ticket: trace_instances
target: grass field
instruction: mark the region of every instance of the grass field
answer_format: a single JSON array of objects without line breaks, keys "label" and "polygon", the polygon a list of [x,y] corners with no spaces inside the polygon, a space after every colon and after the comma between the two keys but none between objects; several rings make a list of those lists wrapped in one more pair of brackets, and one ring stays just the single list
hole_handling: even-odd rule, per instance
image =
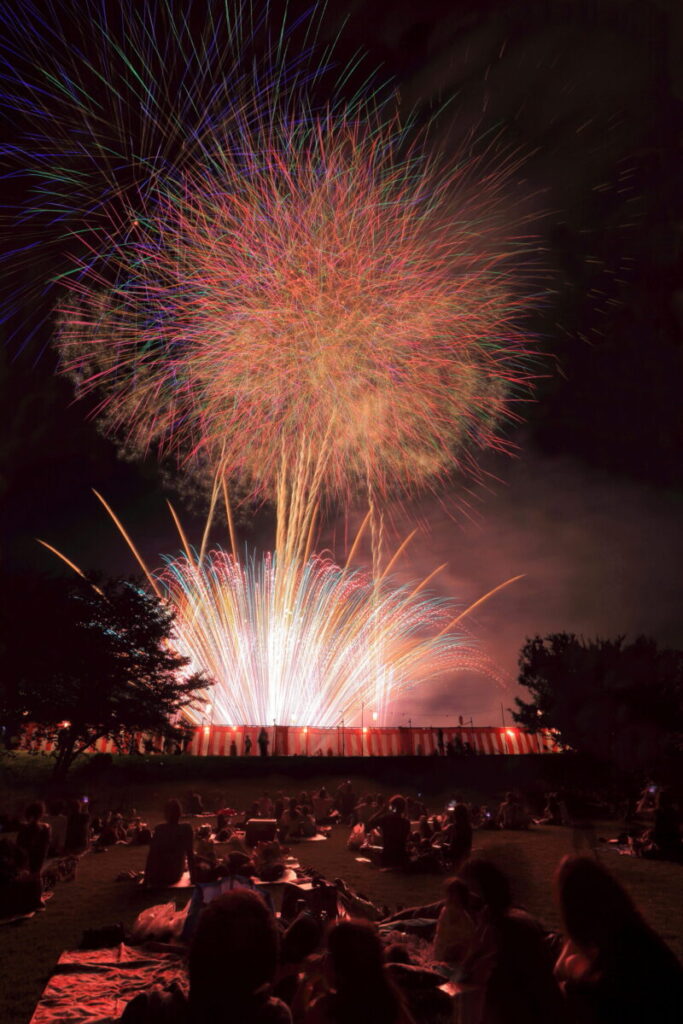
[{"label": "grass field", "polygon": [[[167,900],[164,896],[145,894],[130,883],[114,881],[120,871],[142,869],[147,850],[120,846],[101,854],[89,854],[80,861],[76,882],[59,884],[46,912],[18,925],[0,927],[0,960],[2,975],[0,990],[0,1021],[4,1024],[26,1024],[62,949],[77,947],[84,929],[122,922],[127,927],[144,907]],[[475,850],[486,853],[509,871],[514,881],[516,899],[551,927],[560,928],[552,897],[552,877],[560,857],[571,851],[571,830],[539,827],[525,833],[475,833]],[[327,843],[301,844],[295,849],[303,864],[315,868],[331,879],[342,875],[348,884],[380,902],[390,905],[430,902],[439,897],[443,879],[432,876],[401,877],[359,862],[346,849],[347,828],[336,828]],[[633,894],[646,918],[681,957],[683,952],[679,910],[683,904],[683,867],[622,857],[606,849],[600,856]],[[195,789],[202,794],[206,807],[245,806],[264,791],[297,791],[283,775],[267,779],[211,786],[204,781],[142,785],[115,792],[92,792],[93,803],[124,802],[129,808],[134,807],[152,824],[160,820],[164,800]],[[356,779],[356,789],[362,792],[372,788],[366,779]],[[614,825],[605,825],[598,834],[608,837],[616,833]],[[306,784],[307,790],[329,781],[322,777]],[[188,896],[180,892],[175,900],[180,907]]]}]

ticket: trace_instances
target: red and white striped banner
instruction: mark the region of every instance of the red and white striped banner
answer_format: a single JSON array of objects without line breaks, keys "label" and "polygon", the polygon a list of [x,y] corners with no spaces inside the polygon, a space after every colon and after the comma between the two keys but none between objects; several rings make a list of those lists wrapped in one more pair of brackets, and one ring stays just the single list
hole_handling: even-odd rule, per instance
[{"label": "red and white striped banner", "polygon": [[[559,753],[562,749],[553,730],[545,730],[532,734],[515,727],[405,727],[323,728],[292,726],[236,726],[208,725],[196,727],[185,752],[197,756],[258,756],[261,751],[259,739],[267,738],[266,752],[272,756],[429,756],[470,752],[480,755]],[[91,752],[114,754],[132,749],[144,753],[146,743],[152,739],[152,753],[162,753],[165,748],[163,735],[147,736],[138,732],[120,748],[112,738],[102,738],[91,748]],[[35,726],[25,728],[22,748],[38,752],[51,754],[56,747],[53,741],[37,738]]]}]

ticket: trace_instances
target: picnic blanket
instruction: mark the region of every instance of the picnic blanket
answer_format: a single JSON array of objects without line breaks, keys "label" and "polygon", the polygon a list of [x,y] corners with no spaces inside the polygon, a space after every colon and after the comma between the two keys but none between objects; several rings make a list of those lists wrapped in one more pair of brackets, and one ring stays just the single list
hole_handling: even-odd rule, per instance
[{"label": "picnic blanket", "polygon": [[165,987],[175,981],[185,987],[186,975],[182,953],[156,952],[140,947],[135,948],[122,944],[114,948],[89,951],[66,951],[61,954],[55,972],[49,980],[29,1024],[109,1024],[120,1017],[129,1001],[141,992],[148,991],[155,983]]}]

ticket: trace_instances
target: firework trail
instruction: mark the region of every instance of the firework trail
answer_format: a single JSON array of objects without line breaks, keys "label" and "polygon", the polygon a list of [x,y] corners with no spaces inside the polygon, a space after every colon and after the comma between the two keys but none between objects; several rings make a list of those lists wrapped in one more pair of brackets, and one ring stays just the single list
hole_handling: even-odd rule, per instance
[{"label": "firework trail", "polygon": [[[96,396],[95,416],[128,452],[176,456],[179,471],[209,477],[212,514],[230,480],[251,498],[273,500],[278,511],[275,556],[243,566],[217,551],[170,561],[163,579],[166,596],[178,611],[178,636],[192,636],[199,664],[219,670],[226,718],[243,721],[248,707],[274,717],[293,703],[298,721],[330,722],[354,693],[371,692],[381,708],[390,694],[428,675],[463,646],[448,633],[416,642],[417,630],[439,625],[435,609],[386,584],[381,568],[382,504],[391,493],[412,494],[439,483],[457,468],[475,468],[479,450],[505,446],[502,428],[529,384],[522,316],[532,306],[527,273],[528,240],[505,202],[518,162],[510,155],[495,166],[473,156],[468,147],[449,162],[427,157],[422,136],[398,122],[389,103],[362,93],[343,103],[335,92],[325,105],[313,100],[329,65],[327,53],[316,65],[305,48],[294,58],[285,26],[241,3],[232,17],[212,3],[199,36],[178,3],[77,6],[66,29],[22,1],[5,11],[5,100],[18,113],[18,140],[8,154],[23,171],[24,211],[36,234],[27,252],[42,244],[38,227],[52,226],[49,252],[60,252],[58,343],[62,370],[73,378],[78,395]],[[328,499],[348,504],[361,494],[370,506],[373,560],[372,584],[312,555],[318,512]],[[74,40],[84,23],[94,38]]]},{"label": "firework trail", "polygon": [[[4,101],[16,117],[16,140],[5,154],[26,187],[22,216],[59,269],[56,280],[70,295],[62,304],[59,350],[80,394],[96,393],[100,421],[127,449],[176,453],[183,469],[238,478],[250,494],[275,499],[296,533],[307,534],[300,514],[326,495],[346,500],[359,489],[379,502],[391,490],[412,491],[447,476],[454,468],[475,467],[478,449],[505,445],[501,428],[529,381],[520,316],[532,305],[525,268],[529,241],[506,197],[519,161],[499,151],[476,159],[468,142],[449,162],[427,158],[424,137],[397,123],[392,101],[366,90],[341,99],[354,66],[330,73],[331,49],[315,57],[320,20],[314,12],[290,26],[266,4],[207,5],[203,16],[190,20],[179,3],[64,4],[47,15],[33,4],[21,1],[3,6]],[[25,273],[15,252],[10,264]]]},{"label": "firework trail", "polygon": [[304,124],[280,123],[263,152],[261,135],[236,160],[227,156],[220,166],[186,175],[183,189],[162,193],[146,220],[112,232],[109,272],[116,271],[116,284],[109,288],[100,276],[81,272],[70,281],[70,297],[62,305],[58,342],[64,370],[76,380],[78,393],[98,395],[97,413],[108,429],[136,451],[177,452],[181,465],[191,467],[194,457],[242,483],[252,495],[276,499],[280,516],[299,538],[306,537],[311,511],[324,495],[347,501],[360,490],[379,501],[395,490],[411,493],[465,465],[477,450],[505,444],[499,430],[528,376],[524,363],[525,341],[517,322],[528,300],[515,277],[514,248],[521,239],[501,237],[503,172],[483,189],[470,162],[448,171],[401,147],[405,140],[396,125],[333,115]]},{"label": "firework trail", "polygon": [[450,633],[434,641],[434,633],[448,621],[446,606],[412,586],[399,587],[386,580],[378,592],[373,578],[358,572],[346,572],[331,561],[314,555],[301,570],[293,565],[281,567],[268,555],[238,563],[221,548],[209,552],[201,563],[184,555],[166,559],[166,567],[155,580],[176,611],[176,643],[179,650],[220,683],[210,693],[216,720],[228,724],[276,722],[284,723],[334,725],[361,701],[376,710],[381,721],[389,698],[444,672],[467,668],[482,670],[484,661],[463,634]]},{"label": "firework trail", "polygon": [[[0,5],[0,103],[11,129],[11,140],[0,146],[3,163],[3,319],[22,317],[23,338],[27,321],[35,328],[35,308],[45,292],[52,303],[65,279],[75,272],[71,259],[106,274],[112,217],[129,222],[145,210],[151,193],[161,185],[179,182],[186,167],[209,166],[218,155],[227,124],[236,140],[243,129],[257,132],[273,110],[286,111],[291,98],[323,81],[327,92],[343,84],[346,72],[330,74],[330,50],[319,43],[320,21],[313,8],[299,19],[290,19],[266,0],[254,6],[249,0],[211,1],[193,7],[182,0],[115,0],[61,0],[57,3],[10,0]],[[31,320],[22,310],[31,307]]]}]

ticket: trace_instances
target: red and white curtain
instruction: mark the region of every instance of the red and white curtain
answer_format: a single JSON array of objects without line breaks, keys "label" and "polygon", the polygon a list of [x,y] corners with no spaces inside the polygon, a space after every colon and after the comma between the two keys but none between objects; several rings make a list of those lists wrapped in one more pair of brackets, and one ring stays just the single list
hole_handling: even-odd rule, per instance
[{"label": "red and white curtain", "polygon": [[[422,727],[406,728],[376,727],[354,728],[323,728],[292,726],[246,726],[204,725],[196,728],[186,749],[187,753],[197,756],[260,756],[259,738],[264,728],[268,741],[267,752],[272,756],[398,756],[403,755],[430,756],[447,752],[451,743],[460,751],[468,745],[472,752],[481,755],[558,753],[562,748],[553,730],[543,730],[533,735],[515,727],[458,727],[450,728]],[[53,753],[55,742],[37,738],[35,727],[27,726],[22,745],[27,750]],[[164,752],[164,740],[162,734],[149,737],[139,733],[121,747],[124,752],[132,748],[145,752],[145,741],[151,738],[154,753]],[[112,739],[100,739],[90,750],[99,753],[119,753],[119,748]]]}]

